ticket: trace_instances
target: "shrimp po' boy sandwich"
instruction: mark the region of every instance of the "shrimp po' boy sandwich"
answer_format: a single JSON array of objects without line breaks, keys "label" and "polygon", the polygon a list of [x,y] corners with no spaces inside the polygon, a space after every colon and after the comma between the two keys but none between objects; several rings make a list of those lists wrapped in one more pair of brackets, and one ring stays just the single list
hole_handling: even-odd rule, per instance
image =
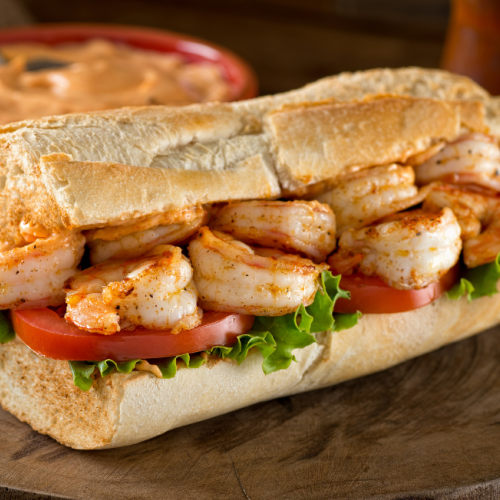
[{"label": "shrimp po' boy sandwich", "polygon": [[196,105],[184,108],[148,107],[54,117],[9,125],[0,129],[1,200],[0,305],[0,404],[35,429],[77,449],[94,449],[134,444],[174,428],[262,401],[323,387],[380,370],[476,333],[500,322],[500,298],[495,287],[500,276],[500,151],[498,141],[497,102],[470,80],[439,71],[407,69],[374,71],[329,78],[290,93],[231,104]]}]

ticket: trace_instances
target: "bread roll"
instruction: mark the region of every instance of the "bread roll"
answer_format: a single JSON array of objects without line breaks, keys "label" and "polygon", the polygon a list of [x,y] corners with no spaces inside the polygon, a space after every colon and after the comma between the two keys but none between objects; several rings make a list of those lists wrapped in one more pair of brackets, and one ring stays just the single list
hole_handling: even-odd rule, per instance
[{"label": "bread roll", "polygon": [[[0,129],[1,196],[0,215],[5,221],[0,240],[16,240],[21,219],[53,229],[94,227],[190,205],[235,199],[272,198],[299,192],[305,187],[331,179],[350,167],[365,167],[404,159],[423,150],[435,141],[454,139],[464,128],[481,131],[488,125],[492,133],[500,133],[499,103],[468,79],[440,71],[410,68],[399,70],[377,70],[328,78],[294,92],[232,104],[197,105],[181,109],[154,107],[62,116],[10,125]],[[198,369],[180,369],[175,378],[164,380],[144,371],[98,377],[89,393],[74,387],[68,363],[37,356],[19,341],[0,346],[0,402],[3,407],[36,429],[75,449],[100,449],[133,444],[182,426],[265,400],[316,389],[381,370],[489,328],[500,321],[500,295],[468,302],[444,297],[420,309],[399,314],[364,315],[356,327],[338,333],[326,332],[317,335],[318,343],[294,352],[298,361],[288,369],[264,376],[260,352],[252,353],[240,366],[215,359]]]},{"label": "bread roll", "polygon": [[[488,94],[468,79],[444,72],[411,69],[383,70],[332,77],[289,93],[234,103],[195,105],[184,108],[158,106],[69,115],[11,124],[0,128],[0,163],[2,167],[0,215],[6,223],[0,228],[0,241],[15,241],[19,236],[19,224],[22,220],[54,230],[97,227],[115,222],[177,209],[194,204],[243,199],[276,198],[325,179],[331,179],[348,167],[367,166],[394,161],[426,149],[432,142],[457,137],[462,123],[472,130],[484,130],[482,104],[454,105],[456,98],[478,102],[487,102]],[[349,99],[362,99],[377,92],[426,96],[423,100],[387,96],[356,104],[339,102]]]},{"label": "bread roll", "polygon": [[95,380],[93,388],[87,393],[74,386],[68,363],[37,356],[19,341],[0,346],[0,403],[8,411],[40,432],[49,435],[65,445],[78,449],[98,449],[125,446],[140,442],[175,428],[206,419],[266,400],[320,388],[382,370],[445,345],[466,338],[500,322],[500,294],[492,298],[486,297],[469,302],[464,298],[457,301],[443,297],[423,308],[403,313],[374,315],[364,315],[356,327],[336,333],[317,334],[318,343],[294,352],[298,361],[285,370],[266,375],[262,371],[262,354],[254,352],[239,366],[231,362],[213,361],[196,369],[180,368],[173,379],[159,379],[150,373],[135,371],[128,375],[116,373]]}]

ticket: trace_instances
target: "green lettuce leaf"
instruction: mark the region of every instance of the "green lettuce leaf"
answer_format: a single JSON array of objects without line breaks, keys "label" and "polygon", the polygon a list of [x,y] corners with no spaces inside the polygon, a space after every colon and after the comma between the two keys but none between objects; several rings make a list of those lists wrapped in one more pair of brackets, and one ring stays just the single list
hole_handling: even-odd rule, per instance
[{"label": "green lettuce leaf", "polygon": [[92,376],[94,372],[96,367],[95,363],[88,362],[70,361],[69,364],[73,377],[73,381],[75,385],[84,391],[88,391],[92,387],[93,381]]},{"label": "green lettuce leaf", "polygon": [[[295,349],[304,348],[317,341],[313,335],[309,333],[312,320],[308,315],[302,305],[295,314],[289,314],[284,316],[272,317],[257,317],[252,330],[265,335],[271,335],[275,342],[275,346],[273,350],[269,349],[269,354],[264,357],[262,368],[266,375],[279,370],[288,368],[292,361],[296,361],[295,356],[291,353]],[[306,319],[304,320],[298,321],[299,317]]]},{"label": "green lettuce leaf", "polygon": [[358,322],[362,315],[362,314],[359,310],[358,312],[349,314],[347,313],[334,313],[334,330],[332,331],[338,332],[344,330],[349,329],[355,326]]},{"label": "green lettuce leaf", "polygon": [[198,368],[204,364],[206,360],[205,358],[198,354],[194,355],[186,354],[177,356],[160,360],[162,361],[151,363],[156,365],[160,370],[162,374],[162,378],[167,379],[175,377],[177,370],[177,360],[180,359],[184,362],[186,368]]},{"label": "green lettuce leaf", "polygon": [[75,361],[70,361],[69,363],[73,378],[74,384],[84,391],[88,391],[92,387],[93,381],[93,375],[96,367],[103,377],[109,374],[115,369],[120,373],[129,374],[141,360],[135,360],[123,362],[116,362],[110,359],[96,362],[92,361],[85,362]]},{"label": "green lettuce leaf", "polygon": [[136,365],[142,361],[139,359],[123,362],[116,362],[109,359],[104,361],[94,362],[95,366],[98,368],[100,373],[103,377],[111,373],[116,369],[120,373],[124,374],[128,374],[132,372]]},{"label": "green lettuce leaf", "polygon": [[223,358],[235,359],[240,364],[246,357],[250,348],[255,346],[262,354],[264,359],[262,367],[265,374],[288,368],[292,361],[296,361],[293,350],[306,347],[317,341],[312,334],[329,330],[338,331],[355,326],[362,313],[348,314],[334,314],[333,309],[337,298],[350,298],[350,293],[342,290],[339,287],[341,276],[334,277],[329,270],[321,273],[321,285],[312,304],[305,308],[302,304],[296,312],[284,316],[272,317],[256,317],[252,330],[239,337],[237,345],[230,347],[216,347],[210,350],[210,354],[216,354]]},{"label": "green lettuce leaf", "polygon": [[485,296],[491,296],[497,293],[497,283],[500,278],[500,252],[493,262],[467,270],[463,275],[459,283],[447,292],[448,298],[456,300],[466,294],[469,301],[478,298]]},{"label": "green lettuce leaf", "polygon": [[464,278],[461,278],[459,283],[453,286],[446,294],[449,298],[453,300],[457,300],[461,298],[466,293],[469,301],[473,300],[471,295],[474,291],[474,287],[471,282]]},{"label": "green lettuce leaf", "polygon": [[260,351],[264,358],[266,358],[273,353],[276,347],[276,343],[272,335],[268,332],[260,332],[251,330],[253,331],[241,335],[237,338],[237,342],[233,347],[221,346],[215,347],[207,351],[209,354],[224,358],[235,360],[240,365],[248,355],[250,349],[255,348]]},{"label": "green lettuce leaf", "polygon": [[[252,330],[239,336],[234,346],[216,346],[205,352],[214,356],[231,359],[240,364],[245,360],[251,349],[256,348],[263,356],[262,368],[265,374],[288,368],[292,361],[296,361],[292,351],[306,347],[316,341],[314,333],[330,330],[339,331],[356,326],[361,313],[349,314],[332,313],[337,298],[350,298],[350,294],[339,287],[341,276],[334,277],[329,270],[321,273],[321,285],[312,304],[308,307],[300,306],[295,313],[274,317],[256,317]],[[116,370],[121,373],[130,373],[141,360],[135,360],[123,363],[117,363],[111,360],[96,362],[70,362],[75,384],[83,390],[89,390],[92,386],[92,378],[96,367],[103,377]],[[187,368],[199,368],[206,360],[200,355],[182,355],[153,362],[159,369],[163,378],[173,378],[177,372],[177,362],[180,358]]]},{"label": "green lettuce leaf", "polygon": [[[103,361],[94,361],[84,362],[70,361],[69,363],[75,385],[84,391],[88,391],[92,387],[93,381],[93,376],[96,368],[103,378],[115,370],[123,374],[130,374],[141,360],[139,359],[123,362],[118,362],[108,359]],[[176,375],[177,369],[177,361],[179,358],[183,361],[187,368],[197,368],[203,364],[206,360],[200,355],[191,356],[188,354],[184,354],[179,356],[168,358],[150,363],[158,366],[162,374],[162,378],[172,378]]]},{"label": "green lettuce leaf", "polygon": [[0,311],[0,344],[6,343],[12,341],[15,337],[15,332],[12,325],[8,311]]}]

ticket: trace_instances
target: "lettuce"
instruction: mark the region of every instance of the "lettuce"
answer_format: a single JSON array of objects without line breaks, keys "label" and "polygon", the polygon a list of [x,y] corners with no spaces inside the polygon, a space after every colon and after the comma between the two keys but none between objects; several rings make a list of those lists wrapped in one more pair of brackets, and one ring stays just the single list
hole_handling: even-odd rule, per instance
[{"label": "lettuce", "polygon": [[157,362],[151,363],[157,366],[162,374],[162,378],[167,379],[175,377],[177,370],[177,360],[180,359],[184,362],[186,368],[198,368],[206,362],[206,358],[205,358],[198,354],[193,355],[187,354],[177,356],[163,359]]},{"label": "lettuce", "polygon": [[[138,359],[122,362],[117,362],[109,359],[102,361],[90,361],[86,362],[70,361],[69,363],[73,378],[74,384],[82,390],[87,392],[92,387],[93,381],[93,375],[96,367],[103,378],[114,370],[124,374],[128,374],[132,372],[136,366],[142,360]],[[177,369],[177,361],[180,357],[185,364],[187,368],[199,368],[206,360],[200,355],[195,355],[191,357],[188,353],[183,355],[162,359],[157,362],[151,363],[157,366],[162,374],[162,378],[172,378],[176,375]]]},{"label": "lettuce", "polygon": [[70,361],[69,364],[73,377],[74,384],[82,390],[87,391],[91,389],[93,382],[92,376],[96,367],[96,363],[92,362],[88,362]]},{"label": "lettuce", "polygon": [[15,337],[15,332],[12,325],[9,315],[8,311],[0,311],[0,344],[6,343],[12,341]]},{"label": "lettuce", "polygon": [[[340,331],[356,325],[361,313],[348,314],[332,313],[337,298],[350,298],[350,294],[339,287],[341,276],[334,277],[329,270],[321,273],[321,285],[311,305],[306,307],[301,305],[295,313],[274,317],[256,317],[253,327],[250,331],[237,337],[235,346],[216,346],[205,352],[210,355],[233,360],[240,364],[245,360],[251,349],[256,348],[263,356],[262,368],[266,375],[289,367],[292,361],[297,361],[292,351],[306,347],[316,341],[313,334],[329,330]],[[111,360],[96,362],[70,362],[74,383],[82,390],[89,390],[92,386],[92,377],[96,367],[102,376],[106,376],[115,369],[121,373],[130,373],[141,360],[135,360],[124,363],[117,363]],[[151,362],[159,368],[163,378],[173,378],[177,371],[177,360],[182,360],[187,368],[197,368],[205,362],[205,358],[200,355],[182,355]]]},{"label": "lettuce", "polygon": [[447,292],[448,298],[456,300],[466,294],[469,301],[485,296],[491,296],[497,293],[497,283],[500,278],[500,252],[493,262],[471,269],[466,270],[459,283]]},{"label": "lettuce", "polygon": [[291,351],[305,347],[317,341],[313,334],[328,330],[337,331],[354,326],[361,313],[349,314],[334,314],[333,309],[337,298],[350,298],[349,292],[341,290],[339,286],[341,276],[334,277],[328,270],[321,273],[321,285],[312,304],[306,307],[301,305],[295,313],[276,317],[256,317],[252,330],[238,338],[238,343],[231,348],[223,347],[216,347],[210,350],[210,354],[215,354],[223,358],[234,359],[239,364],[246,358],[250,347],[254,347],[262,353],[264,359],[262,366],[263,370],[266,375],[279,370],[288,368],[292,361],[297,361]]}]

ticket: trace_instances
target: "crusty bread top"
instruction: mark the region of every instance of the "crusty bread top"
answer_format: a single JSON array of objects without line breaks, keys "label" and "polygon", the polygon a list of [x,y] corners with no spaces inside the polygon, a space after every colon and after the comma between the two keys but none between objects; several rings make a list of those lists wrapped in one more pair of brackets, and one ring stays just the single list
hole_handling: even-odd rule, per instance
[{"label": "crusty bread top", "polygon": [[423,150],[436,140],[453,138],[458,134],[461,122],[474,130],[482,130],[482,108],[476,104],[465,107],[433,100],[400,99],[389,97],[352,104],[338,102],[386,93],[452,100],[459,99],[488,102],[488,94],[468,79],[440,71],[409,68],[400,70],[376,70],[328,78],[292,92],[235,103],[195,105],[184,108],[155,107],[135,108],[61,116],[9,125],[0,128],[0,156],[2,196],[0,215],[5,222],[0,239],[15,240],[21,218],[56,230],[66,227],[91,227],[202,203],[234,199],[273,198],[315,182],[336,176],[344,168],[355,165],[368,166],[396,160]]},{"label": "crusty bread top", "polygon": [[484,131],[483,106],[467,106],[463,117],[461,103],[409,97],[386,97],[359,102],[341,103],[328,101],[289,107],[270,113],[267,119],[280,183],[284,192],[291,193],[305,186],[334,178],[345,169],[351,167],[365,167],[403,161],[417,152],[427,150],[435,141],[455,139],[459,133],[462,124],[470,126],[473,130]]}]

